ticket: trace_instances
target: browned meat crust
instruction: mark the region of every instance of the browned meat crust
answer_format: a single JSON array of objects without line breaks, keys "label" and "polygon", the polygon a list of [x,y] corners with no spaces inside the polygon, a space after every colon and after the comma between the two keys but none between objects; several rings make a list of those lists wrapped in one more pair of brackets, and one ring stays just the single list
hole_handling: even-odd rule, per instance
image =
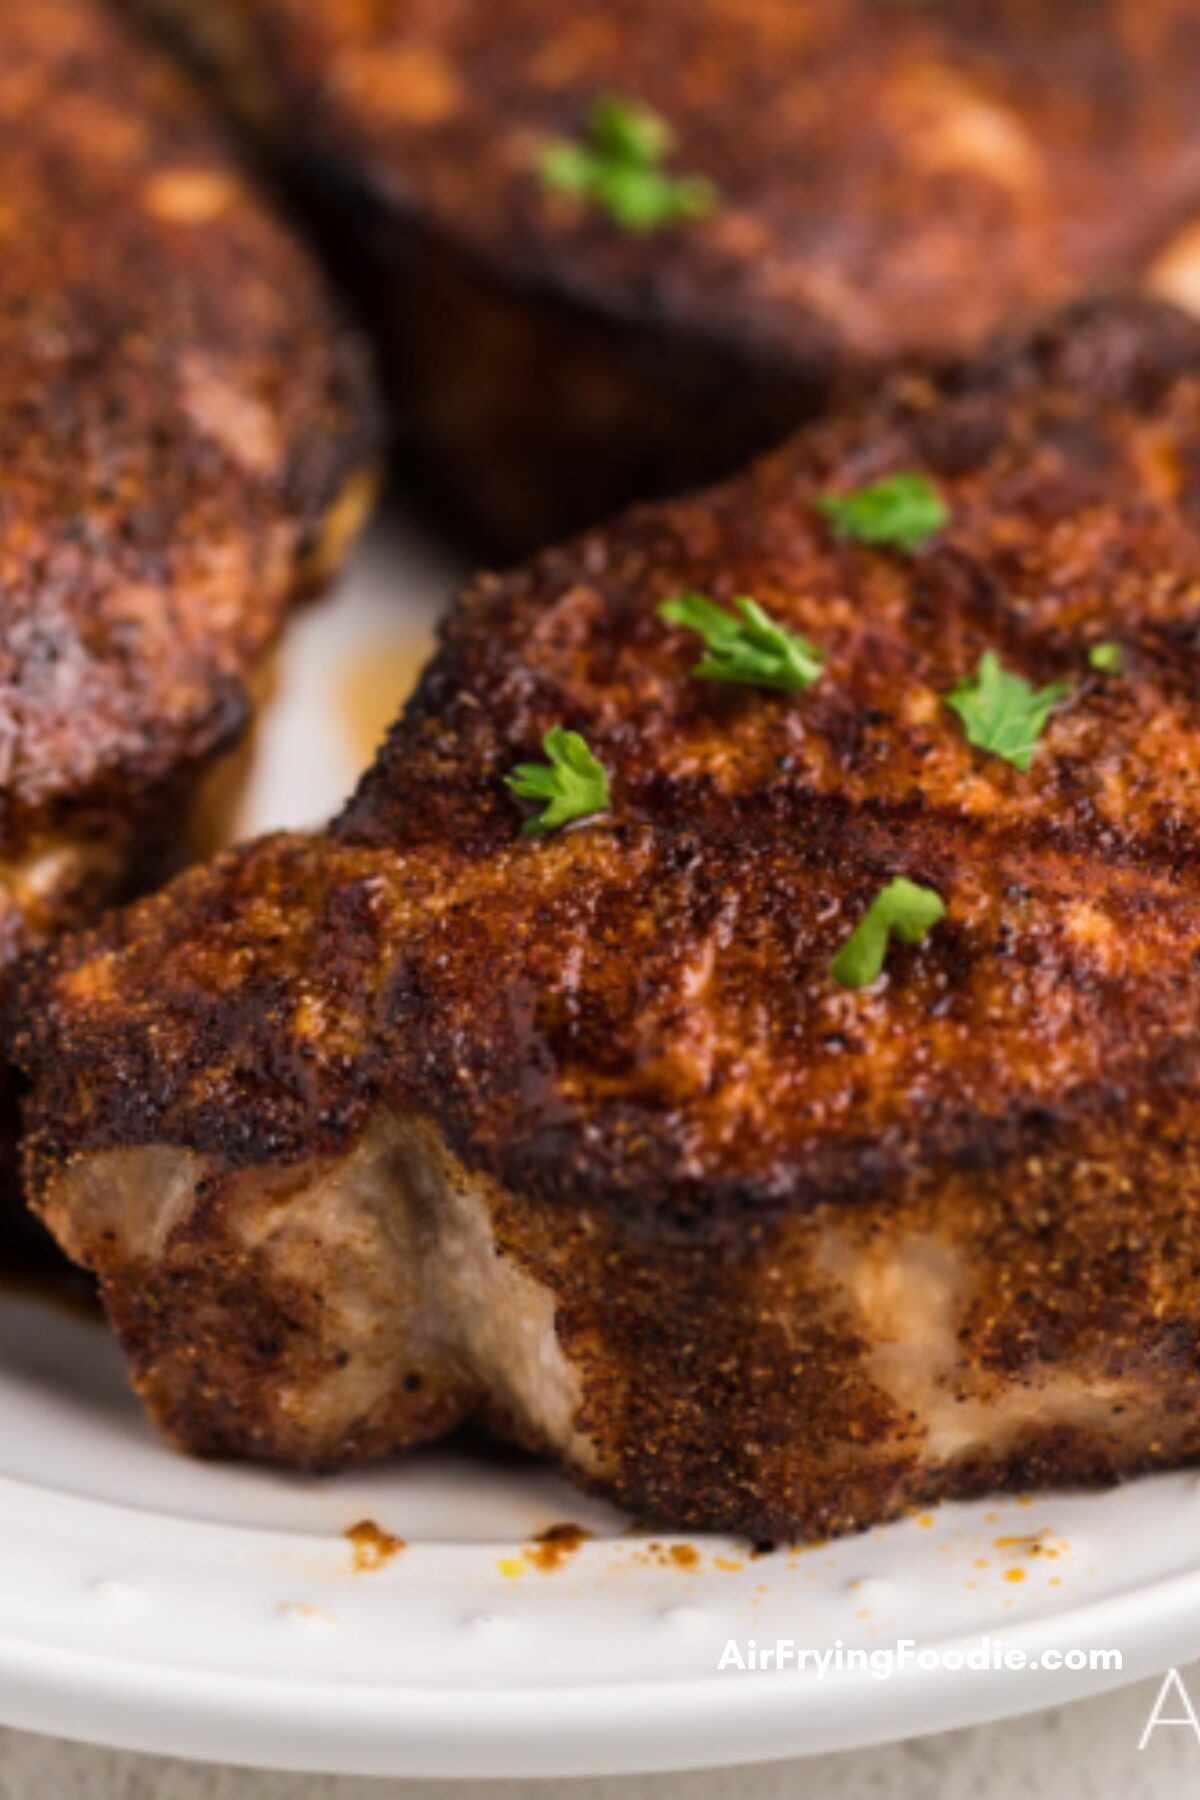
[{"label": "browned meat crust", "polygon": [[297,589],[319,583],[340,555],[364,495],[372,440],[363,353],[334,313],[304,252],[249,187],[238,164],[177,75],[88,0],[40,0],[36,6],[5,6],[0,21],[0,579],[4,628],[0,645],[0,958],[121,888],[132,861],[151,863],[182,827],[188,793],[211,759],[242,733],[258,668]]},{"label": "browned meat crust", "polygon": [[[421,450],[495,539],[529,546],[634,499],[732,468],[839,392],[896,365],[976,349],[994,326],[1026,308],[1146,277],[1154,288],[1194,302],[1200,290],[1200,16],[1191,0],[961,0],[930,6],[887,0],[505,0],[251,0],[137,0],[230,70],[231,89],[344,239],[356,236],[369,273],[363,285],[393,354],[403,416]],[[709,176],[723,200],[710,217],[638,239],[572,200],[543,192],[532,170],[547,140],[581,134],[591,100],[608,91],[653,105],[679,134],[674,167]]]},{"label": "browned meat crust", "polygon": [[[646,510],[467,591],[445,627],[443,647],[376,766],[330,834],[253,845],[58,949],[24,983],[14,1053],[29,1077],[28,1172],[35,1203],[69,1253],[95,1271],[150,1412],[183,1445],[322,1466],[388,1452],[477,1413],[630,1507],[680,1526],[734,1526],[761,1537],[851,1529],[945,1493],[1114,1476],[1200,1454],[1200,1137],[1195,1116],[1200,940],[1200,326],[1150,304],[1079,309],[937,385],[909,378],[712,493]],[[827,653],[821,682],[792,698],[689,680],[692,647],[655,609],[679,588],[751,595]],[[1035,682],[1072,681],[1027,773],[969,748],[942,698],[987,648]],[[540,842],[523,837],[502,776],[558,721],[582,730],[612,776],[611,815]],[[950,525],[914,557],[832,540],[815,497],[905,467],[930,474],[950,504]],[[897,873],[938,888],[948,915],[921,948],[896,949],[875,988],[840,989],[829,962],[873,894]],[[1124,649],[1120,679],[1089,673],[1088,649],[1110,639]]]},{"label": "browned meat crust", "polygon": [[[239,164],[175,72],[89,0],[43,0],[0,7],[0,811],[0,982],[17,952],[146,884],[178,859],[201,776],[244,733],[264,661],[289,603],[335,568],[366,502],[373,434],[363,351],[334,312],[304,251],[248,186]],[[0,1070],[0,1191],[11,1151],[6,1070]]]}]

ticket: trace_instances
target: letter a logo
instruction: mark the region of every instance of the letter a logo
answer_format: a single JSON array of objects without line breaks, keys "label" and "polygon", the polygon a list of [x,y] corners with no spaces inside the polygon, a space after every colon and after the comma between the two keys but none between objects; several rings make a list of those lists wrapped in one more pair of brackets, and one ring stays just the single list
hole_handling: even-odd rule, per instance
[{"label": "letter a logo", "polygon": [[[1186,1688],[1176,1668],[1171,1668],[1165,1677],[1138,1745],[1139,1751],[1143,1750],[1154,1730],[1160,1726],[1183,1726],[1191,1729],[1198,1742],[1200,1742],[1200,1724]],[[1177,1695],[1185,1716],[1163,1716],[1168,1695],[1173,1690]]]}]

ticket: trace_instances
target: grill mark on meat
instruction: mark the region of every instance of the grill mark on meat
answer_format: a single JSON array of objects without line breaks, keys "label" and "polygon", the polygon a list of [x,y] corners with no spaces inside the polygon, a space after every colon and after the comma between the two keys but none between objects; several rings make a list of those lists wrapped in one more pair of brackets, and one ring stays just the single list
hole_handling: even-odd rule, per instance
[{"label": "grill mark on meat", "polygon": [[[1110,1478],[1198,1458],[1200,914],[1196,904],[1195,615],[1200,522],[1169,486],[1140,480],[1148,431],[1181,468],[1200,441],[1200,326],[1171,310],[1136,302],[1075,309],[939,384],[908,382],[798,439],[728,488],[646,511],[467,589],[444,627],[440,652],[357,794],[329,832],[251,844],[57,949],[28,971],[10,1024],[29,1087],[26,1155],[33,1202],[70,1253],[94,1271],[148,1410],[183,1445],[321,1467],[387,1453],[477,1417],[644,1516],[680,1527],[734,1527],[762,1539],[854,1529],[943,1495]],[[792,700],[691,682],[691,650],[656,614],[677,587],[755,596],[828,652],[820,684]],[[927,468],[951,507],[947,532],[913,558],[833,542],[815,518],[814,496],[879,460]],[[1051,719],[1027,774],[971,749],[940,696],[990,646],[1036,682],[1069,676],[1078,691]],[[614,800],[607,819],[531,843],[501,778],[560,719],[583,731],[609,770]],[[938,888],[948,914],[920,947],[893,946],[882,981],[853,994],[832,981],[829,961],[882,883],[899,873]],[[1119,681],[1088,674],[1087,647],[1113,637],[1128,651]],[[169,1194],[166,1234],[138,1221],[139,1189]],[[1169,678],[1142,646],[1183,630]]]}]

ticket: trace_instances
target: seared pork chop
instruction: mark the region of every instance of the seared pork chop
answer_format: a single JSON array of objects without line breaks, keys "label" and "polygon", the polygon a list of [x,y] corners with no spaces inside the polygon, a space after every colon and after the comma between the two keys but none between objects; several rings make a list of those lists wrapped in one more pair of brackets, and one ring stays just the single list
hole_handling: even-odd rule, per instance
[{"label": "seared pork chop", "polygon": [[[796,440],[727,487],[633,514],[463,594],[420,688],[352,802],[326,835],[277,837],[243,848],[53,951],[24,979],[13,1051],[29,1079],[27,1170],[34,1203],[68,1253],[94,1272],[149,1414],[182,1447],[324,1468],[385,1455],[477,1417],[637,1512],[682,1527],[736,1527],[762,1539],[850,1530],[948,1494],[1116,1477],[1200,1454],[1200,974],[1200,326],[1166,306],[1081,308],[935,384],[915,378]],[[792,694],[695,678],[696,641],[658,608],[679,592],[749,597],[824,658],[816,682]],[[529,836],[506,776],[559,724],[581,733],[609,775],[608,810],[556,833]],[[1055,704],[1009,758],[973,747],[947,699],[988,653]],[[907,549],[849,538],[824,501],[898,472],[922,474],[946,508],[945,526]],[[871,986],[845,986],[832,965],[878,893],[899,876],[940,896],[946,912],[919,944],[895,941]]]},{"label": "seared pork chop", "polygon": [[[1200,18],[1193,0],[963,0],[931,5],[859,0],[466,0],[130,0],[170,24],[225,74],[226,92],[322,212],[345,252],[355,242],[366,265],[362,284],[394,363],[402,425],[414,431],[419,465],[445,482],[500,544],[539,548],[566,527],[737,466],[839,394],[898,364],[973,351],[1014,312],[1136,279],[1195,303],[1200,295]],[[675,141],[640,124],[639,105],[652,108]],[[627,103],[625,113],[594,112],[605,96]]]},{"label": "seared pork chop", "polygon": [[0,981],[19,950],[89,916],[176,860],[203,774],[245,731],[255,686],[288,604],[335,567],[364,505],[371,448],[364,354],[335,314],[304,251],[265,206],[177,73],[88,0],[43,0],[0,7]]}]

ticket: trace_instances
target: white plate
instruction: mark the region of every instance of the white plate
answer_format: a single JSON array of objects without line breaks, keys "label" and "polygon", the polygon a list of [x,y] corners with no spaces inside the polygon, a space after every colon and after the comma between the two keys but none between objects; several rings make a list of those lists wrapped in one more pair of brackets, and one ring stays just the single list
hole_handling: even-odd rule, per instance
[{"label": "white plate", "polygon": [[[159,1752],[306,1770],[460,1776],[559,1774],[696,1767],[854,1746],[1033,1709],[1200,1656],[1200,1488],[1193,1474],[1145,1481],[1105,1495],[1044,1497],[956,1507],[832,1545],[756,1558],[730,1540],[652,1538],[533,1465],[458,1450],[320,1482],[178,1458],[155,1442],[126,1391],[116,1350],[99,1324],[16,1292],[0,1293],[0,1719],[14,1725]],[[343,797],[455,573],[393,531],[376,534],[335,604],[304,618],[288,647],[281,704],[270,724],[249,817],[254,826],[316,822]],[[1120,1651],[1120,1672],[960,1671],[832,1674],[717,1671],[727,1641],[886,1650],[905,1637],[927,1650],[992,1641],[1036,1659],[1048,1648]],[[408,1543],[367,1570],[344,1533],[364,1519]],[[551,1567],[534,1534],[567,1521],[597,1534]]]}]

